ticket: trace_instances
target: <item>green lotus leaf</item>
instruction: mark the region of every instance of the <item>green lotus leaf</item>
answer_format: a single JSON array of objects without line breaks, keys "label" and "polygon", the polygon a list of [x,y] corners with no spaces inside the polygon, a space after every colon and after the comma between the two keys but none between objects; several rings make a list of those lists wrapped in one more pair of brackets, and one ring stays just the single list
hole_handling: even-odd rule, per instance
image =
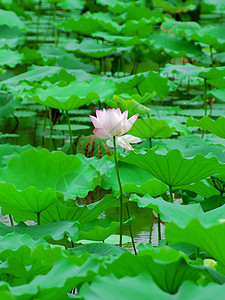
[{"label": "green lotus leaf", "polygon": [[68,29],[73,31],[84,35],[91,36],[94,32],[99,31],[108,31],[114,33],[118,33],[121,29],[120,25],[113,21],[111,17],[105,14],[100,12],[98,13],[92,13],[92,14],[88,11],[80,17],[76,18],[71,18],[67,21],[66,22],[62,22],[61,26],[65,29],[68,30]]},{"label": "green lotus leaf", "polygon": [[178,121],[174,118],[173,119],[167,118],[165,118],[164,121],[168,124],[170,128],[175,128],[177,132],[179,132],[183,137],[183,135],[188,136],[191,132],[190,130],[185,127],[187,126],[185,126]]},{"label": "green lotus leaf", "polygon": [[219,219],[223,218],[225,211],[225,207],[220,207],[216,209],[206,212],[203,211],[200,204],[180,205],[182,204],[168,202],[160,198],[155,199],[147,195],[142,198],[136,195],[132,195],[129,200],[137,202],[139,207],[148,207],[153,209],[156,213],[160,213],[160,217],[162,221],[168,223],[172,221],[178,225],[183,227],[187,225],[189,221],[195,218],[198,218],[199,222],[205,226],[210,227],[208,226],[219,224]]},{"label": "green lotus leaf", "polygon": [[[199,181],[195,183],[188,185],[183,185],[181,188],[183,190],[185,190],[193,192],[202,196],[205,198],[209,198],[215,195],[219,195],[219,191],[218,191],[212,186],[208,184],[207,183],[207,182],[203,180],[204,181]],[[177,187],[178,188],[179,190],[179,187]]]},{"label": "green lotus leaf", "polygon": [[184,65],[176,65],[168,64],[162,69],[161,73],[164,74],[171,74],[173,73],[178,76],[179,79],[185,78],[188,76],[193,78],[198,77],[210,80],[210,79],[214,79],[221,78],[225,76],[225,67],[209,68],[202,67],[196,66],[188,63]]},{"label": "green lotus leaf", "polygon": [[210,94],[218,99],[224,103],[225,90],[224,88],[222,89],[213,89],[211,92],[210,90]]},{"label": "green lotus leaf", "polygon": [[78,294],[86,299],[93,300],[106,300],[104,299],[112,300],[116,299],[125,300],[130,299],[128,300],[144,299],[148,299],[151,290],[151,298],[154,299],[159,298],[162,300],[173,300],[178,299],[189,300],[190,298],[203,299],[210,299],[214,297],[218,299],[223,298],[224,293],[224,289],[223,285],[211,283],[206,286],[197,286],[194,282],[188,281],[184,282],[179,289],[178,293],[171,295],[165,292],[157,286],[150,275],[146,274],[141,274],[133,278],[131,277],[126,277],[119,279],[110,274],[110,275],[104,277],[98,276],[95,279],[92,284],[85,283],[81,288]]},{"label": "green lotus leaf", "polygon": [[189,0],[184,3],[182,1],[178,0],[171,2],[169,2],[165,0],[153,0],[154,5],[155,5],[159,8],[164,8],[162,9],[172,14],[181,13],[185,13],[196,9],[196,5],[193,0]]},{"label": "green lotus leaf", "polygon": [[11,28],[14,27],[18,28],[19,29],[24,29],[25,27],[25,25],[23,23],[16,14],[12,11],[8,11],[0,9],[0,25],[6,25]]},{"label": "green lotus leaf", "polygon": [[3,49],[4,50],[0,50],[0,66],[6,66],[6,65],[12,68],[16,66],[17,64],[21,64],[23,56],[23,55],[16,51],[9,50]]},{"label": "green lotus leaf", "polygon": [[167,138],[172,135],[172,134],[175,130],[175,128],[174,127],[170,128],[168,124],[163,120],[160,120],[152,118],[151,119],[147,118],[142,120],[140,119],[136,120],[136,121],[129,132],[129,134],[142,138],[147,138],[145,139],[152,138]]},{"label": "green lotus leaf", "polygon": [[0,283],[0,290],[6,289],[7,286],[11,294],[16,296],[16,299],[22,300],[23,299],[29,299],[36,296],[42,299],[64,299],[68,298],[67,292],[68,294],[73,288],[77,287],[84,282],[92,280],[98,272],[99,264],[96,260],[90,257],[84,260],[84,258],[72,257],[66,257],[68,258],[63,258],[56,261],[50,271],[46,274],[37,276],[29,283],[16,286],[11,286],[2,280]]},{"label": "green lotus leaf", "polygon": [[[34,188],[40,191],[58,191],[63,192],[66,198],[73,197],[85,197],[90,189],[94,189],[97,183],[93,180],[98,178],[95,169],[86,162],[82,162],[78,157],[70,155],[69,156],[62,152],[57,152],[51,153],[45,149],[41,149],[37,150],[33,149],[28,150],[23,152],[18,156],[13,158],[9,161],[8,166],[0,170],[0,180],[3,181],[14,184],[16,189],[19,191]],[[3,182],[1,186],[5,186]]]},{"label": "green lotus leaf", "polygon": [[23,38],[24,38],[22,33],[19,29],[15,27],[11,28],[5,25],[0,25],[0,48],[8,47],[11,48],[16,48],[14,47],[18,46],[19,42],[23,40]]},{"label": "green lotus leaf", "polygon": [[[134,3],[132,2],[127,2],[127,3],[122,1],[116,0],[114,0],[110,1],[110,3],[106,0],[97,0],[96,2],[101,5],[103,6],[107,6],[107,9],[114,14],[121,14],[127,11],[128,8],[129,10],[129,7],[134,8]],[[135,8],[136,10],[136,7]]]},{"label": "green lotus leaf", "polygon": [[161,50],[173,57],[181,57],[185,56],[190,57],[197,57],[202,55],[201,47],[199,45],[195,45],[192,41],[187,41],[186,39],[175,36],[176,35],[169,34],[166,32],[158,32],[150,35],[150,40],[152,45],[155,50]]},{"label": "green lotus leaf", "polygon": [[126,252],[121,255],[112,262],[108,263],[108,262],[105,263],[106,267],[106,273],[113,273],[113,275],[121,279],[126,276],[135,277],[143,273],[146,275],[150,274],[154,282],[163,290],[169,293],[176,293],[180,286],[184,281],[188,280],[196,282],[203,273],[210,281],[210,276],[206,270],[200,270],[188,264],[188,259],[184,253],[179,252],[174,249],[167,247],[163,247],[159,249],[159,253],[157,253],[153,250],[145,250],[135,256],[130,253]]},{"label": "green lotus leaf", "polygon": [[15,221],[18,222],[30,220],[38,221],[37,214],[40,214],[58,200],[58,198],[63,197],[63,195],[50,189],[46,189],[42,191],[38,190],[36,187],[32,186],[25,188],[21,191],[16,189],[15,185],[11,183],[1,182],[0,180],[0,194],[1,192],[0,198],[1,212],[4,216],[9,214],[13,215]]},{"label": "green lotus leaf", "polygon": [[31,148],[33,147],[30,145],[21,146],[17,145],[13,145],[6,143],[8,144],[1,144],[0,147],[0,168],[6,165],[10,159],[14,156],[18,155],[22,152]]},{"label": "green lotus leaf", "polygon": [[225,119],[224,117],[220,117],[215,121],[210,118],[207,116],[205,116],[199,120],[196,119],[190,116],[187,121],[186,124],[186,126],[197,127],[199,127],[208,131],[222,138],[225,138]]},{"label": "green lotus leaf", "polygon": [[34,94],[26,95],[29,99],[49,107],[66,110],[76,109],[76,108],[92,103],[92,101],[99,102],[97,101],[103,102],[112,98],[114,91],[114,84],[110,81],[106,81],[106,82],[99,77],[95,77],[91,83],[86,82],[72,81],[69,85],[64,87],[60,87],[56,84],[51,85],[46,89],[39,88],[34,91]]},{"label": "green lotus leaf", "polygon": [[47,209],[41,213],[41,224],[47,224],[56,221],[66,220],[71,221],[79,221],[81,225],[90,222],[95,219],[104,211],[109,208],[115,207],[119,207],[119,200],[112,195],[106,195],[104,198],[97,202],[92,204],[81,206],[77,205],[74,200],[69,200],[65,201],[62,199],[60,199]]},{"label": "green lotus leaf", "polygon": [[113,96],[113,98],[112,100],[107,102],[108,105],[113,108],[118,108],[118,106],[121,110],[122,111],[128,110],[129,114],[129,116],[131,116],[138,113],[138,114],[142,115],[151,113],[151,110],[147,107],[146,106],[141,104],[133,99],[128,100],[124,99],[121,97],[117,96]]},{"label": "green lotus leaf", "polygon": [[88,240],[99,241],[103,241],[118,230],[120,226],[119,221],[117,221],[111,218],[107,218],[105,219],[100,219],[102,220],[97,219],[87,223],[81,225],[78,240]]},{"label": "green lotus leaf", "polygon": [[151,10],[147,7],[143,6],[136,6],[134,9],[133,4],[135,3],[132,3],[132,5],[128,6],[126,10],[126,19],[129,20],[137,20],[137,21],[143,18],[148,19],[151,23],[152,24],[156,24],[161,22],[164,20],[164,16],[162,12],[159,10]]},{"label": "green lotus leaf", "polygon": [[61,8],[66,11],[71,10],[71,9],[74,10],[82,10],[84,6],[84,4],[82,0],[75,0],[77,1],[71,0],[67,0],[63,2],[58,4],[57,6]]},{"label": "green lotus leaf", "polygon": [[121,35],[118,33],[113,34],[111,33],[98,31],[92,34],[93,37],[102,38],[106,41],[108,42],[115,43],[126,46],[130,46],[149,43],[149,38],[141,38],[135,35],[127,36]]},{"label": "green lotus leaf", "polygon": [[172,222],[166,226],[165,235],[168,242],[174,243],[178,243],[182,242],[191,244],[204,250],[213,258],[219,263],[218,270],[223,272],[224,275],[225,271],[225,262],[224,243],[224,239],[220,238],[225,235],[225,223],[215,225],[208,227],[202,225],[198,219],[193,219],[184,227],[179,227],[176,223]]},{"label": "green lotus leaf", "polygon": [[71,75],[73,80],[77,77],[78,77],[78,81],[81,80],[91,80],[92,76],[90,75],[86,76],[87,73],[81,70],[68,70],[68,72],[64,70],[64,69],[60,67],[48,66],[35,66],[30,70],[21,74],[8,78],[10,79],[3,80],[1,83],[1,87],[2,85],[11,86],[15,87],[14,86],[23,81],[31,83],[36,82],[42,82],[47,80],[53,83],[57,82],[64,79],[67,75],[68,76],[71,83]]},{"label": "green lotus leaf", "polygon": [[176,21],[175,19],[171,19],[167,18],[161,25],[163,30],[170,33],[174,33],[177,36],[189,38],[192,33],[197,31],[202,28],[201,27],[197,22],[187,21],[188,22],[182,21]]},{"label": "green lotus leaf", "polygon": [[21,103],[21,99],[19,98],[14,98],[13,95],[5,91],[1,91],[0,94],[0,118],[6,118],[13,114],[15,110]]},{"label": "green lotus leaf", "polygon": [[155,96],[157,96],[160,98],[162,98],[167,97],[169,92],[168,79],[166,78],[161,77],[160,74],[159,74],[155,72],[151,72],[147,78],[140,83],[138,87],[141,94],[142,95],[143,95],[150,92],[151,93]]},{"label": "green lotus leaf", "polygon": [[0,242],[1,259],[10,252],[15,251],[21,248],[22,247],[27,247],[31,249],[33,249],[37,247],[37,246],[41,244],[45,246],[49,247],[49,245],[45,240],[41,239],[37,240],[33,240],[29,235],[25,234],[19,234],[15,232],[11,233],[10,233],[5,236],[1,236],[0,238],[1,244]]},{"label": "green lotus leaf", "polygon": [[191,38],[197,41],[205,44],[210,45],[214,48],[221,51],[222,50],[223,51],[225,44],[225,39],[224,26],[219,24],[215,25],[209,25],[202,28],[192,33]]},{"label": "green lotus leaf", "polygon": [[83,54],[90,57],[97,58],[101,58],[107,56],[108,56],[114,52],[115,52],[116,48],[114,45],[110,45],[97,42],[97,40],[89,39],[85,39],[79,44],[77,44],[75,49],[73,50],[76,52],[80,54]]},{"label": "green lotus leaf", "polygon": [[96,256],[103,257],[113,256],[117,256],[121,255],[124,251],[127,251],[125,249],[117,246],[104,243],[89,243],[91,244],[87,244],[68,249],[69,253],[72,255],[79,256],[86,252]]},{"label": "green lotus leaf", "polygon": [[70,221],[62,221],[60,222],[55,222],[45,225],[41,225],[27,226],[26,224],[22,223],[18,225],[9,227],[5,225],[2,223],[0,223],[0,236],[5,236],[10,233],[16,233],[29,235],[33,240],[38,240],[42,239],[47,240],[50,238],[54,239],[56,241],[63,239],[65,235],[71,238],[72,241],[75,242],[78,240],[79,230],[78,224]]},{"label": "green lotus leaf", "polygon": [[[218,173],[224,171],[224,166],[219,163],[215,157],[206,158],[201,155],[197,155],[193,158],[184,158],[179,150],[174,149],[174,150],[167,151],[163,148],[161,148],[157,151],[149,150],[147,152],[143,153],[130,152],[126,157],[121,157],[122,161],[138,166],[146,170],[160,180],[165,183],[169,186],[179,186],[183,185],[190,184]],[[165,152],[162,154],[160,153]]]},{"label": "green lotus leaf", "polygon": [[[225,89],[225,78],[221,78],[217,79],[207,80],[207,84],[208,82],[211,86],[215,86],[213,87],[220,89]],[[213,89],[212,92],[217,91],[217,89]],[[223,101],[225,99],[219,99]],[[211,91],[210,92],[211,94]]]}]

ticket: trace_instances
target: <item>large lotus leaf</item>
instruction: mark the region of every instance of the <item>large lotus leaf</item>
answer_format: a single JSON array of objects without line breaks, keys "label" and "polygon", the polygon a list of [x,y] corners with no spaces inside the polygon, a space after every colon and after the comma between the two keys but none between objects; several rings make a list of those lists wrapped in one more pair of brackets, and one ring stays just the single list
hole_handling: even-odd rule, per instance
[{"label": "large lotus leaf", "polygon": [[199,120],[196,119],[190,116],[187,121],[186,124],[186,126],[197,127],[199,127],[208,131],[222,138],[225,138],[225,119],[224,117],[220,117],[215,121],[210,118],[207,116],[205,116]]},{"label": "large lotus leaf", "polygon": [[119,107],[121,110],[122,111],[128,110],[129,114],[128,114],[130,118],[133,115],[138,113],[140,115],[148,114],[151,113],[151,109],[150,109],[144,105],[138,102],[133,99],[128,100],[124,99],[121,97],[117,96],[113,96],[113,98],[112,100],[107,102],[107,103],[110,107],[117,108]]},{"label": "large lotus leaf", "polygon": [[148,44],[149,42],[149,38],[141,38],[135,35],[129,36],[119,35],[119,33],[117,34],[113,34],[106,32],[96,31],[98,32],[93,33],[92,35],[93,37],[102,38],[106,41],[113,43],[115,43],[126,46],[130,46],[142,44]]},{"label": "large lotus leaf", "polygon": [[206,270],[202,271],[189,265],[187,261],[187,257],[182,253],[168,247],[163,247],[159,249],[159,253],[157,253],[153,250],[148,250],[142,251],[139,255],[135,256],[128,252],[126,252],[117,258],[112,262],[108,263],[107,261],[105,262],[106,268],[106,273],[113,273],[116,277],[121,279],[126,276],[135,277],[142,273],[149,274],[151,275],[154,282],[163,290],[169,293],[176,293],[179,287],[184,281],[188,280],[196,282],[203,274],[207,274]]},{"label": "large lotus leaf", "polygon": [[[77,77],[77,80],[89,80],[93,77],[90,75],[84,79],[84,74],[86,74],[87,73],[81,70],[69,70],[62,72],[63,69],[61,67],[47,66],[36,66],[34,67],[28,71],[18,75],[9,78],[1,82],[1,86],[3,85],[10,86],[10,85],[14,86],[23,81],[28,82],[41,82],[47,80],[48,80],[53,83],[63,79],[66,75],[65,73],[69,74],[73,76],[74,78]],[[81,79],[78,79],[80,75]]]},{"label": "large lotus leaf", "polygon": [[77,80],[81,81],[84,80],[90,80],[92,77],[93,76],[89,73],[86,72],[95,72],[95,71],[98,67],[91,63],[87,64],[82,61],[82,59],[76,57],[72,54],[68,54],[62,58],[59,58],[56,63],[56,65],[66,69],[69,70],[71,70],[70,69],[79,71],[80,74],[76,73]]},{"label": "large lotus leaf", "polygon": [[103,241],[118,230],[120,226],[120,222],[111,218],[107,218],[105,219],[97,219],[87,223],[81,225],[78,240],[88,240],[99,241]]},{"label": "large lotus leaf", "polygon": [[12,145],[8,143],[6,144],[1,144],[0,147],[0,159],[1,163],[0,165],[1,167],[7,165],[8,162],[12,157],[17,156],[22,153],[22,152],[32,148],[34,148],[30,145],[26,145],[22,146],[16,145]]},{"label": "large lotus leaf", "polygon": [[116,33],[120,31],[121,27],[115,22],[107,15],[102,13],[94,13],[92,14],[89,12],[84,13],[81,17],[75,18],[70,18],[67,22],[63,22],[61,26],[68,30],[68,29],[73,31],[84,35],[91,36],[93,32],[100,31],[108,31],[114,33]]},{"label": "large lotus leaf", "polygon": [[193,32],[191,36],[190,37],[195,40],[199,42],[213,46],[215,49],[224,51],[223,50],[225,45],[225,37],[224,26],[220,24],[215,25],[209,25],[197,30],[198,31]]},{"label": "large lotus leaf", "polygon": [[27,246],[28,247],[32,249],[36,248],[37,246],[41,244],[49,247],[49,245],[45,240],[41,239],[37,240],[33,240],[29,235],[25,234],[19,234],[15,232],[14,233],[10,233],[5,236],[1,236],[0,239],[0,247],[1,259],[3,259],[3,255],[4,255],[9,252],[18,250],[19,248]]},{"label": "large lotus leaf", "polygon": [[[128,3],[117,0],[112,0],[109,2],[106,0],[97,0],[96,3],[101,5],[103,6],[107,6],[107,9],[114,14],[121,14],[125,12],[126,12],[129,7],[133,8],[134,7],[134,3],[132,2],[128,2]],[[135,8],[136,10],[136,7]]]},{"label": "large lotus leaf", "polygon": [[0,290],[8,288],[13,296],[14,294],[18,300],[29,299],[33,298],[46,299],[68,299],[68,293],[74,288],[87,281],[92,281],[98,272],[99,264],[97,260],[93,258],[89,257],[86,261],[84,259],[75,257],[70,257],[66,258],[60,259],[55,262],[52,268],[47,274],[36,276],[31,282],[17,286],[11,286],[5,282],[1,281],[0,284]]},{"label": "large lotus leaf", "polygon": [[157,197],[167,192],[168,189],[166,184],[154,178],[153,178],[140,185],[132,183],[127,183],[123,185],[123,191],[125,191],[128,193],[134,193],[144,195],[148,194],[153,197]]},{"label": "large lotus leaf", "polygon": [[121,157],[121,160],[131,164],[136,165],[146,170],[163,182],[170,186],[179,186],[183,185],[190,184],[218,173],[224,171],[224,166],[220,164],[215,157],[206,158],[201,155],[197,155],[193,158],[184,158],[179,150],[164,151],[164,153],[160,155],[164,148],[157,151],[149,150],[147,152],[143,153],[130,152],[126,157]]},{"label": "large lotus leaf", "polygon": [[182,204],[168,202],[160,198],[155,199],[147,195],[141,198],[136,195],[132,195],[130,200],[137,202],[139,207],[147,207],[151,208],[158,213],[160,213],[161,220],[168,223],[172,221],[181,226],[186,226],[190,220],[194,218],[198,218],[200,223],[208,227],[219,223],[219,219],[223,219],[225,211],[225,207],[223,206],[213,210],[206,212],[203,211],[200,204],[180,205]]},{"label": "large lotus leaf", "polygon": [[[126,10],[126,19],[129,20],[139,20],[143,18],[147,19],[153,24],[159,23],[163,21],[164,20],[164,16],[162,12],[159,10],[151,10],[147,7],[143,6],[136,6],[135,8],[131,6],[129,6]],[[107,0],[103,0],[105,1]]]},{"label": "large lotus leaf", "polygon": [[125,93],[129,95],[140,94],[140,91],[138,90],[138,86],[141,82],[145,80],[146,76],[147,78],[149,74],[149,72],[143,72],[145,73],[140,73],[133,75],[127,76],[120,78],[113,78],[111,79],[115,82],[116,88],[116,92],[117,94],[121,94]]},{"label": "large lotus leaf", "polygon": [[192,299],[195,300],[209,300],[215,297],[217,299],[223,299],[224,293],[224,286],[212,283],[211,283],[206,286],[199,286],[194,283],[190,281],[184,282],[177,293],[172,295],[165,292],[156,285],[153,280],[151,276],[147,274],[140,274],[134,278],[126,277],[119,279],[110,274],[110,275],[104,277],[98,276],[95,279],[91,284],[86,283],[80,288],[79,295],[89,300],[113,300],[117,299],[124,300],[149,299],[172,300],[179,300],[177,299],[188,300]]},{"label": "large lotus leaf", "polygon": [[201,27],[197,22],[187,21],[188,22],[181,21],[177,21],[174,19],[173,19],[169,18],[171,19],[166,19],[162,24],[161,26],[164,32],[174,33],[177,36],[182,36],[188,38],[189,38],[192,33],[200,29],[201,29]]},{"label": "large lotus leaf", "polygon": [[193,0],[189,0],[184,2],[180,0],[173,1],[159,0],[153,0],[154,5],[155,5],[159,8],[164,8],[162,9],[172,14],[183,13],[187,13],[185,12],[191,11],[196,9],[196,5],[195,5]]},{"label": "large lotus leaf", "polygon": [[170,128],[168,124],[163,120],[160,120],[152,118],[151,119],[147,118],[142,120],[140,119],[136,120],[136,121],[129,132],[129,134],[142,138],[147,138],[145,139],[152,138],[167,138],[172,135],[172,134],[175,130],[175,128],[174,127]]},{"label": "large lotus leaf", "polygon": [[51,85],[46,89],[39,88],[34,91],[34,94],[27,95],[28,98],[34,101],[44,105],[50,107],[58,109],[69,110],[75,109],[84,105],[88,105],[93,101],[97,102],[98,101],[103,102],[107,100],[111,100],[114,92],[114,85],[112,81],[106,81],[106,82],[99,77],[95,77],[90,83],[86,82],[72,81],[68,86],[64,87],[60,87],[56,84]]},{"label": "large lotus leaf", "polygon": [[0,180],[14,184],[17,190],[24,190],[30,188],[35,188],[41,191],[58,191],[63,192],[66,198],[73,197],[85,197],[89,190],[93,190],[97,183],[93,181],[97,176],[95,169],[75,156],[69,156],[62,152],[57,152],[51,153],[45,149],[41,149],[37,150],[33,149],[29,149],[29,150],[22,152],[19,156],[12,158],[8,164],[8,166],[0,170]]},{"label": "large lotus leaf", "polygon": [[225,89],[223,88],[219,89],[212,89],[214,90],[210,91],[210,94],[218,99],[224,103],[225,97],[224,99],[225,95]]},{"label": "large lotus leaf", "polygon": [[2,223],[0,223],[0,236],[6,236],[7,234],[15,232],[16,233],[29,235],[33,240],[37,240],[42,239],[49,240],[47,239],[52,238],[57,241],[58,240],[63,239],[65,235],[71,238],[74,243],[78,240],[79,230],[78,224],[76,222],[66,221],[62,221],[60,222],[55,222],[45,225],[41,225],[29,226],[25,225],[27,224],[21,223],[18,225],[9,227],[5,225]]},{"label": "large lotus leaf", "polygon": [[120,32],[122,35],[129,36],[133,36],[135,35],[141,38],[144,38],[148,36],[152,31],[152,23],[151,19],[142,18],[137,21],[138,20],[127,20],[121,27]]},{"label": "large lotus leaf", "polygon": [[151,72],[148,77],[139,84],[138,88],[140,92],[140,93],[143,97],[145,93],[151,93],[155,96],[157,96],[160,98],[162,98],[167,97],[169,92],[168,79],[166,78],[161,77],[160,74],[159,74],[155,72]]},{"label": "large lotus leaf", "polygon": [[41,191],[36,188],[37,187],[31,186],[26,188],[21,191],[16,189],[15,185],[11,183],[1,182],[0,180],[0,193],[1,193],[0,197],[1,213],[4,215],[12,214],[16,222],[31,220],[37,221],[37,214],[40,213],[40,214],[59,199],[63,195],[50,189],[48,189]]},{"label": "large lotus leaf", "polygon": [[167,118],[164,119],[164,120],[170,127],[171,128],[175,128],[177,132],[179,132],[181,136],[185,135],[186,136],[190,134],[191,132],[190,130],[185,127],[187,126],[185,126],[178,121],[174,118],[173,119]]},{"label": "large lotus leaf", "polygon": [[225,76],[225,67],[209,68],[201,67],[193,65],[189,63],[188,63],[184,65],[177,65],[167,64],[161,71],[162,74],[171,74],[173,73],[177,75],[179,79],[186,78],[187,76],[192,77],[198,77],[208,79],[215,79],[220,78]]},{"label": "large lotus leaf", "polygon": [[16,51],[9,50],[3,49],[5,50],[0,50],[0,66],[8,66],[12,68],[16,66],[17,64],[21,64],[23,56],[23,55]]},{"label": "large lotus leaf", "polygon": [[69,253],[72,255],[79,256],[86,252],[96,256],[102,257],[101,256],[105,257],[112,256],[117,256],[121,255],[124,251],[127,251],[125,249],[114,245],[112,245],[105,243],[89,243],[91,244],[87,244],[83,245],[68,249]]},{"label": "large lotus leaf", "polygon": [[198,219],[193,219],[184,227],[179,227],[176,223],[172,222],[166,226],[165,235],[168,242],[175,243],[188,243],[195,246],[200,248],[200,249],[204,250],[220,264],[220,271],[225,272],[225,251],[224,253],[225,242],[223,238],[225,234],[225,223],[215,225],[208,227],[202,225]]},{"label": "large lotus leaf", "polygon": [[23,34],[22,33],[19,29],[15,27],[11,28],[5,25],[0,26],[0,48],[8,47],[11,48],[15,48],[18,44],[23,38]]},{"label": "large lotus leaf", "polygon": [[6,25],[11,28],[11,27],[15,27],[19,29],[24,29],[25,27],[23,23],[16,14],[12,11],[8,11],[0,9],[0,25]]},{"label": "large lotus leaf", "polygon": [[66,11],[71,10],[82,10],[84,6],[84,2],[81,0],[67,0],[63,2],[58,4],[59,7]]},{"label": "large lotus leaf", "polygon": [[[216,88],[223,89],[225,89],[225,78],[221,78],[217,79],[207,80],[207,84],[208,83],[212,86]],[[210,93],[218,90],[214,89],[211,91],[210,92]],[[223,101],[225,99],[219,99]]]},{"label": "large lotus leaf", "polygon": [[4,91],[1,91],[0,94],[0,118],[6,118],[13,114],[15,110],[21,103],[21,99],[19,98],[14,98],[12,94],[10,94]]},{"label": "large lotus leaf", "polygon": [[115,207],[119,207],[119,200],[112,195],[106,195],[103,199],[99,201],[92,204],[81,206],[76,204],[74,200],[69,200],[65,201],[62,199],[60,199],[47,209],[41,213],[41,224],[47,224],[56,221],[66,220],[73,221],[79,221],[82,225],[96,219],[102,212],[109,208]]},{"label": "large lotus leaf", "polygon": [[[185,190],[193,192],[202,196],[206,198],[210,198],[210,197],[215,195],[219,195],[219,191],[212,186],[207,184],[207,182],[203,180],[204,181],[199,181],[193,184],[189,185],[185,185],[181,187],[182,190]],[[178,188],[179,190],[179,187],[177,187]]]},{"label": "large lotus leaf", "polygon": [[150,35],[150,40],[152,45],[155,50],[161,50],[173,57],[181,57],[185,56],[190,57],[197,57],[202,55],[201,47],[198,45],[196,45],[192,42],[187,40],[165,32],[158,32]]},{"label": "large lotus leaf", "polygon": [[80,54],[83,54],[90,57],[97,58],[101,58],[107,56],[108,56],[114,52],[115,52],[116,48],[114,45],[110,45],[97,42],[97,40],[89,39],[85,39],[79,44],[77,44],[74,50],[76,52]]}]

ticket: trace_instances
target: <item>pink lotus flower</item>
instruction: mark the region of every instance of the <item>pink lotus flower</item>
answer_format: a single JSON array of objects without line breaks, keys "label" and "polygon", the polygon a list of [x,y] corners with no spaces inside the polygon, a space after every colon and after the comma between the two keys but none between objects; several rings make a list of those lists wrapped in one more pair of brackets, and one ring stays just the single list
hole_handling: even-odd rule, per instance
[{"label": "pink lotus flower", "polygon": [[93,116],[89,115],[93,124],[95,128],[93,132],[96,136],[102,139],[107,139],[107,144],[110,148],[114,148],[113,145],[113,137],[116,136],[116,147],[120,146],[128,150],[135,150],[131,147],[130,143],[138,143],[142,141],[141,139],[128,134],[124,135],[133,125],[137,118],[138,118],[139,114],[134,115],[128,119],[128,110],[122,113],[119,108],[115,109],[107,109],[103,108],[103,110],[96,110],[96,114],[97,118]]}]

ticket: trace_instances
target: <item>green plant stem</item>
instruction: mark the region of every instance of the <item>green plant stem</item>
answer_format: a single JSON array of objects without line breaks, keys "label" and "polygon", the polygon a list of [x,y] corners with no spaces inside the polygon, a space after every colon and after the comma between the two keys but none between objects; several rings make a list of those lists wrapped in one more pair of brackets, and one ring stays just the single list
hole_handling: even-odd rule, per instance
[{"label": "green plant stem", "polygon": [[173,197],[172,190],[172,186],[169,186],[170,200],[171,203],[173,203]]},{"label": "green plant stem", "polygon": [[158,219],[157,217],[158,225],[158,241],[162,240],[161,239],[161,227],[160,223],[161,219],[160,220],[160,215],[158,212]]},{"label": "green plant stem", "polygon": [[207,82],[205,77],[204,82],[204,102],[205,116],[207,115]]},{"label": "green plant stem", "polygon": [[119,244],[121,248],[122,246],[122,231],[123,215],[123,196],[122,187],[119,174],[118,166],[117,162],[116,149],[116,136],[113,136],[114,155],[115,166],[117,177],[118,182],[120,191],[120,240]]},{"label": "green plant stem", "polygon": [[196,247],[196,260],[199,256],[199,247]]},{"label": "green plant stem", "polygon": [[45,137],[45,131],[46,127],[47,115],[47,106],[46,108],[45,116],[44,123],[43,131],[42,138],[42,147],[45,148],[45,141],[44,143]]},{"label": "green plant stem", "polygon": [[57,47],[58,43],[57,31],[56,20],[57,5],[56,1],[53,5],[53,13],[54,29],[54,33],[55,47]]},{"label": "green plant stem", "polygon": [[70,154],[72,154],[72,131],[71,126],[70,119],[68,111],[66,111],[66,113],[68,124],[69,131],[70,137]]},{"label": "green plant stem", "polygon": [[38,212],[37,215],[37,224],[40,225],[40,212]]},{"label": "green plant stem", "polygon": [[210,44],[210,54],[211,62],[210,67],[213,67],[213,56],[212,47]]},{"label": "green plant stem", "polygon": [[[137,253],[136,249],[133,235],[131,225],[129,225],[129,229],[131,240],[132,238],[132,243],[135,255],[137,255]],[[128,203],[126,203],[126,206],[128,219],[130,219],[130,215],[128,205]]]},{"label": "green plant stem", "polygon": [[152,147],[152,140],[153,139],[149,138],[149,142],[150,150]]},{"label": "green plant stem", "polygon": [[68,249],[68,239],[66,234],[64,234],[64,243],[65,249]]},{"label": "green plant stem", "polygon": [[11,226],[14,226],[14,224],[13,220],[12,215],[9,214],[9,218]]},{"label": "green plant stem", "polygon": [[52,118],[51,109],[49,106],[49,118],[50,132],[50,137],[49,148],[51,152],[52,150]]},{"label": "green plant stem", "polygon": [[223,192],[221,191],[220,190],[219,203],[219,208],[222,204],[223,196]]}]

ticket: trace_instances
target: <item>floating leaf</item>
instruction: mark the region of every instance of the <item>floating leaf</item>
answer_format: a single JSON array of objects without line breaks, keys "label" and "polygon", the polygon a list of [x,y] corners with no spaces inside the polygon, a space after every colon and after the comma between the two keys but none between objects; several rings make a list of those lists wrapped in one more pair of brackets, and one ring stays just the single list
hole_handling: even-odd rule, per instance
[{"label": "floating leaf", "polygon": [[19,53],[16,51],[9,50],[3,49],[5,50],[0,50],[0,66],[8,66],[12,68],[16,66],[17,64],[21,64],[23,56],[23,55]]}]

